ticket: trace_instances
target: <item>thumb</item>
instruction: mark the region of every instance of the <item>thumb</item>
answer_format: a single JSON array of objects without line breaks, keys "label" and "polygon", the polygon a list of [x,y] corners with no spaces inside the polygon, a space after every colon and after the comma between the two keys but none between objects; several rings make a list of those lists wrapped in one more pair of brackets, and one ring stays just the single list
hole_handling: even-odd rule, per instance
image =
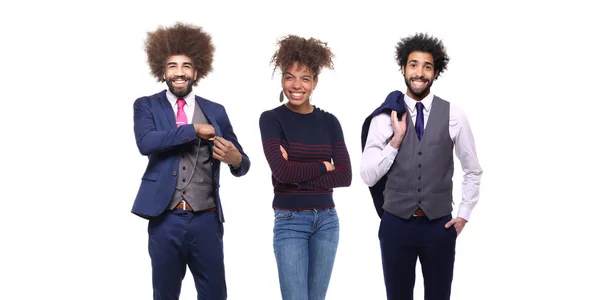
[{"label": "thumb", "polygon": [[445,228],[450,228],[456,221],[457,220],[453,219],[451,220],[445,224]]}]

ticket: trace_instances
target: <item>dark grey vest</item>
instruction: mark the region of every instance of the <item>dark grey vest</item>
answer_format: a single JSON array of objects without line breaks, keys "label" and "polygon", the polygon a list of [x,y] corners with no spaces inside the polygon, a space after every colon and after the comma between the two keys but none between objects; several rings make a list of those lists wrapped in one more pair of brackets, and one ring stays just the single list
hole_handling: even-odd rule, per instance
[{"label": "dark grey vest", "polygon": [[401,218],[409,219],[417,208],[421,208],[429,219],[436,219],[452,213],[452,191],[453,187],[452,178],[454,172],[453,157],[453,149],[454,145],[449,134],[449,121],[450,103],[434,95],[431,109],[422,139],[418,140],[409,110],[407,110],[407,127],[405,136],[399,148],[395,160],[387,174],[388,178],[384,192],[384,210]]},{"label": "dark grey vest", "polygon": [[[199,138],[198,140],[182,145],[180,153],[181,157],[177,182],[176,189],[170,204],[169,209],[173,209],[181,200],[184,200],[190,205],[194,211],[206,210],[215,207],[214,198],[214,193],[212,179],[212,172],[211,157],[208,142]],[[192,120],[192,124],[209,124],[199,105],[195,101],[195,107]]]}]

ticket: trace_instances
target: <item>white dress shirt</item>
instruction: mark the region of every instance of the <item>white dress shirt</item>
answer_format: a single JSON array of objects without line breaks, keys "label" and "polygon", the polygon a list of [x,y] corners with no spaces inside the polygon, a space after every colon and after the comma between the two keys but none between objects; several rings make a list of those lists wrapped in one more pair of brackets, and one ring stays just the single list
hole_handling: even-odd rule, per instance
[{"label": "white dress shirt", "polygon": [[[187,118],[188,124],[191,124],[195,108],[195,95],[193,91],[192,90],[189,94],[184,97],[183,97],[186,102],[186,103],[183,108]],[[178,109],[177,104],[177,99],[180,97],[175,96],[171,91],[167,89],[166,96],[172,107],[174,109],[175,119],[177,118],[177,113]]]},{"label": "white dress shirt", "polygon": [[[472,132],[465,113],[458,107],[450,103],[449,128],[449,134],[455,146],[455,153],[461,164],[464,173],[462,185],[462,197],[457,216],[463,218],[468,221],[472,211],[479,199],[479,193],[480,179],[483,171],[479,164]],[[370,187],[376,184],[388,171],[392,165],[399,150],[394,148],[389,143],[393,134],[390,115],[382,113],[372,118],[361,162],[360,174],[363,181]],[[425,131],[434,96],[431,92],[421,101],[425,107],[423,111]],[[404,94],[404,101],[412,119],[412,124],[416,122],[416,101]],[[417,134],[414,132],[406,132],[406,134]]]}]

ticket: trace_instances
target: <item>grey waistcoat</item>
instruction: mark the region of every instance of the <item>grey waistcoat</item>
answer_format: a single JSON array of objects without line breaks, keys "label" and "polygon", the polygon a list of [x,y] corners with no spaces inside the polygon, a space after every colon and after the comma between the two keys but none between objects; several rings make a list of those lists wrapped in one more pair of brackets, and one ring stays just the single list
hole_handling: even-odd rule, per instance
[{"label": "grey waistcoat", "polygon": [[449,119],[450,103],[434,95],[431,109],[422,139],[418,140],[409,110],[407,110],[407,127],[405,136],[400,146],[396,157],[388,173],[388,177],[384,191],[384,210],[406,220],[411,217],[417,208],[421,208],[429,219],[436,219],[452,213],[452,191],[453,187],[452,178],[454,172],[453,155],[453,149],[454,145],[449,134]]},{"label": "grey waistcoat", "polygon": [[[212,181],[212,172],[211,157],[208,144],[205,140],[197,139],[199,140],[182,145],[180,153],[181,157],[177,182],[176,189],[168,209],[172,209],[182,200],[184,200],[190,205],[194,211],[206,210],[215,207],[214,198],[214,193]],[[209,124],[199,105],[194,100],[195,106],[192,120],[192,124]]]}]

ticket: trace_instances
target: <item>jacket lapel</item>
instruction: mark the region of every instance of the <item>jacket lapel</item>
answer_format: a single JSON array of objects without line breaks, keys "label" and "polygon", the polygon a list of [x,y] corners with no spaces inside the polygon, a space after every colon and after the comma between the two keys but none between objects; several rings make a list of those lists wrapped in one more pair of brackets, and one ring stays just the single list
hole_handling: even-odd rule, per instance
[{"label": "jacket lapel", "polygon": [[212,106],[208,104],[205,100],[197,96],[196,97],[196,101],[204,113],[206,117],[210,124],[214,127],[216,135],[222,137],[222,133],[219,125],[217,121],[216,122],[215,112],[212,108]]},{"label": "jacket lapel", "polygon": [[159,97],[160,99],[160,103],[163,110],[167,119],[171,129],[176,128],[176,121],[174,111],[171,105],[166,96],[166,90],[161,93]]}]

